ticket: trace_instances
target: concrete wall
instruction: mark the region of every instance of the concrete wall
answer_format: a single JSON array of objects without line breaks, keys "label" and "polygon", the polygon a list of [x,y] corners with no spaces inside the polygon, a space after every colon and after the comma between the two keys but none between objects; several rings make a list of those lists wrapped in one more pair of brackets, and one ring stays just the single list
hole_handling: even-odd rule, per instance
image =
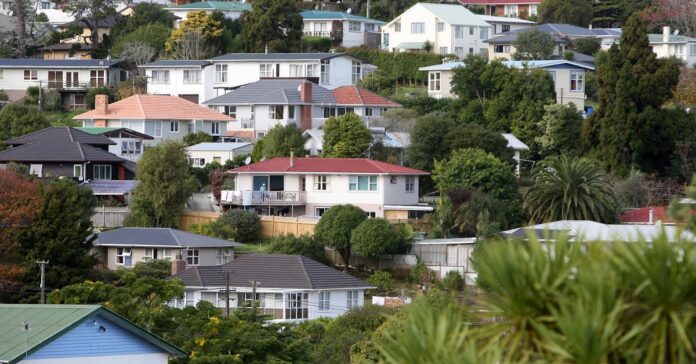
[{"label": "concrete wall", "polygon": [[[182,68],[150,68],[145,70],[148,77],[148,85],[147,90],[148,94],[167,95],[179,96],[184,95],[198,95],[198,100],[199,104],[216,96],[212,87],[205,87],[211,85],[215,77],[214,70],[214,66],[208,66],[201,69],[200,67]],[[184,84],[184,71],[190,71],[197,70],[201,71],[201,82],[196,84]],[[169,83],[152,83],[152,70],[163,71],[169,71]]]}]

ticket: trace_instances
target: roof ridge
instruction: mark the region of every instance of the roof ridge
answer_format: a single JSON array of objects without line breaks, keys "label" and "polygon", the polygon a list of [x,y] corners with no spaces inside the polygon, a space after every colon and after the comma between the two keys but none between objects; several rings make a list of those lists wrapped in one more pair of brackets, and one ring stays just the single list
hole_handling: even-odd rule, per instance
[{"label": "roof ridge", "polygon": [[73,142],[76,144],[77,144],[79,153],[80,153],[82,160],[85,161],[86,159],[84,152],[82,148],[82,143]]},{"label": "roof ridge", "polygon": [[75,142],[72,132],[71,128],[65,126],[61,128],[67,129],[66,130],[67,132],[71,142]]},{"label": "roof ridge", "polygon": [[144,119],[147,120],[148,118],[146,114],[145,110],[142,104],[141,96],[142,96],[141,94],[137,94],[136,96],[135,94],[137,101],[137,105],[141,112]]},{"label": "roof ridge", "polygon": [[307,282],[310,288],[313,289],[314,287],[314,285],[307,271],[304,260],[305,257],[301,255],[296,255],[296,257],[298,260],[302,269],[302,271],[307,280]]},{"label": "roof ridge", "polygon": [[[179,246],[181,246],[181,242],[174,230],[175,229],[167,228],[166,228],[167,230]],[[178,233],[178,230],[177,231]]]}]

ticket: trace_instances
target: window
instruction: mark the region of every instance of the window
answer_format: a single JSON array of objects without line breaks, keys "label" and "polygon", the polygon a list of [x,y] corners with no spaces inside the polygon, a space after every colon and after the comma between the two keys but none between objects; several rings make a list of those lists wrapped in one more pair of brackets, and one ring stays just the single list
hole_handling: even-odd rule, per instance
[{"label": "window", "polygon": [[445,27],[445,23],[443,22],[438,22],[437,25],[437,32],[443,32]]},{"label": "window", "polygon": [[83,176],[82,170],[83,172],[83,166],[79,164],[75,164],[73,170],[73,177],[82,179]]},{"label": "window", "polygon": [[287,293],[286,296],[286,306],[285,319],[304,319],[308,318],[308,293]]},{"label": "window", "polygon": [[446,55],[448,50],[448,47],[440,47],[439,50],[440,55]]},{"label": "window", "polygon": [[398,22],[394,24],[394,31],[397,32],[401,32],[401,24],[402,23]]},{"label": "window", "polygon": [[150,248],[147,248],[145,249],[144,258],[153,259],[155,258],[154,249]]},{"label": "window", "polygon": [[216,74],[215,78],[215,82],[218,83],[226,83],[228,79],[228,65],[216,65],[215,68],[215,74]]},{"label": "window", "polygon": [[408,192],[414,192],[415,186],[415,177],[413,176],[406,176],[405,183],[405,191]]},{"label": "window", "polygon": [[274,77],[274,69],[273,64],[260,64],[260,77],[263,78],[267,78]]},{"label": "window", "polygon": [[307,64],[306,67],[306,76],[309,77],[319,77],[319,65],[315,64]]},{"label": "window", "polygon": [[501,26],[501,32],[506,33],[504,32],[509,32],[511,30],[511,26],[508,24],[504,24],[502,25]]},{"label": "window", "polygon": [[571,71],[570,74],[570,91],[576,91],[580,92],[584,91],[584,73],[579,71]]},{"label": "window", "polygon": [[377,176],[350,176],[349,181],[349,191],[377,191]]},{"label": "window", "polygon": [[495,45],[494,48],[494,53],[510,53],[510,46],[508,45]]},{"label": "window", "polygon": [[269,119],[274,120],[281,120],[284,118],[283,115],[283,105],[269,105],[268,109],[269,113],[268,115]]},{"label": "window", "polygon": [[220,123],[218,122],[211,122],[211,135],[219,135],[220,133]]},{"label": "window", "polygon": [[374,218],[376,217],[376,213],[373,211],[366,211],[365,214],[367,217],[368,218]]},{"label": "window", "polygon": [[153,84],[169,84],[170,74],[171,73],[167,70],[153,70],[152,73],[151,79]]},{"label": "window", "polygon": [[161,253],[162,259],[168,260],[172,260],[172,250],[170,249],[160,249],[159,252]]},{"label": "window", "polygon": [[421,22],[413,22],[415,23],[411,23],[411,34],[424,34],[425,23]]},{"label": "window", "polygon": [[112,166],[110,165],[94,165],[93,168],[93,179],[98,180],[108,180],[112,179]]},{"label": "window", "polygon": [[485,40],[488,39],[488,29],[486,28],[482,28],[480,31],[480,38],[481,40]]},{"label": "window", "polygon": [[236,106],[224,106],[223,109],[223,114],[227,115],[236,119],[236,115],[237,109],[236,111]]},{"label": "window", "polygon": [[24,70],[24,80],[36,80],[38,79],[38,75],[37,70]]},{"label": "window", "polygon": [[368,107],[366,109],[365,107],[364,113],[365,115],[363,116],[369,117],[373,116],[373,109]]},{"label": "window", "polygon": [[197,249],[189,249],[191,250],[187,250],[186,259],[188,265],[198,265],[199,263],[199,250]]},{"label": "window", "polygon": [[464,48],[462,47],[455,47],[455,54],[459,59],[464,58]]},{"label": "window", "polygon": [[289,68],[289,76],[292,77],[303,77],[305,76],[305,72],[306,70],[305,65],[299,64],[291,64]]},{"label": "window", "polygon": [[199,84],[202,82],[201,71],[199,70],[184,70],[183,72],[184,84]]},{"label": "window", "polygon": [[538,4],[530,4],[529,11],[530,16],[537,16],[538,14]]},{"label": "window", "polygon": [[191,161],[193,166],[196,167],[204,167],[206,163],[205,162],[205,158],[192,158]]},{"label": "window", "polygon": [[179,121],[171,121],[170,124],[170,132],[174,133],[178,133],[179,131]]},{"label": "window", "polygon": [[475,33],[475,27],[469,27],[469,35],[474,35]]},{"label": "window", "polygon": [[367,23],[365,23],[365,30],[366,32],[370,32],[375,31],[375,24]]},{"label": "window", "polygon": [[93,70],[91,71],[90,72],[90,84],[92,87],[99,86],[104,86],[105,84],[105,71],[103,70]]},{"label": "window", "polygon": [[162,122],[160,121],[154,121],[150,122],[146,121],[145,124],[145,134],[147,134],[154,137],[161,137],[162,135]]},{"label": "window", "polygon": [[352,61],[352,84],[356,84],[358,81],[362,79],[361,69],[361,65],[362,66],[360,61]]},{"label": "window", "polygon": [[232,260],[233,255],[232,250],[233,249],[227,248],[217,248],[216,261],[217,265],[221,265],[227,263]]},{"label": "window", "polygon": [[361,30],[361,23],[356,21],[349,21],[349,31],[352,32],[360,32]]},{"label": "window", "polygon": [[123,141],[121,144],[121,154],[126,155],[138,155],[142,153],[142,145],[140,141]]},{"label": "window", "polygon": [[318,310],[321,311],[325,311],[330,310],[330,292],[328,291],[320,291],[319,294]]},{"label": "window", "polygon": [[329,210],[329,207],[318,207],[316,208],[315,209],[315,216],[320,217],[327,211]]},{"label": "window", "polygon": [[254,300],[255,301],[259,303],[259,307],[263,307],[263,301],[265,300],[261,300],[261,294],[256,292],[255,296],[252,292],[246,292],[244,293],[239,293],[238,296],[238,307],[250,307],[254,304]]},{"label": "window", "polygon": [[350,113],[354,113],[354,108],[352,107],[325,107],[324,110],[324,118],[334,117],[337,116],[341,116]]},{"label": "window", "polygon": [[488,58],[488,49],[486,48],[480,48],[479,51],[480,56],[484,56],[482,57]]},{"label": "window", "polygon": [[474,54],[474,48],[469,48],[469,54],[472,55]]},{"label": "window", "polygon": [[397,176],[390,176],[390,184],[396,184],[398,179],[397,180]]},{"label": "window", "polygon": [[4,70],[1,70],[0,68],[0,80],[4,80]]},{"label": "window", "polygon": [[130,266],[131,258],[131,248],[117,248],[116,257],[116,264],[119,265],[123,265]]},{"label": "window", "polygon": [[314,176],[314,190],[322,191],[326,191],[328,188],[328,176],[324,175],[316,175],[318,176]]},{"label": "window", "polygon": [[[696,56],[696,44],[693,44],[689,45],[689,55],[692,56]],[[0,70],[0,79],[2,79],[2,73]]]},{"label": "window", "polygon": [[288,120],[294,120],[296,119],[295,114],[295,106],[293,105],[288,105]]},{"label": "window", "polygon": [[440,87],[441,73],[439,72],[430,72],[429,75],[428,86],[428,90],[431,91],[440,91]]},{"label": "window", "polygon": [[320,73],[321,84],[329,84],[330,80],[330,60],[322,60],[321,63],[321,75]]},{"label": "window", "polygon": [[464,27],[462,26],[455,26],[455,38],[457,38],[459,39],[464,37]]},{"label": "window", "polygon": [[504,11],[504,15],[510,17],[516,17],[518,13],[518,5],[514,4],[516,5],[505,5]]},{"label": "window", "polygon": [[347,291],[347,303],[346,308],[350,309],[358,307],[359,303],[358,299],[359,295],[358,296],[358,291]]}]

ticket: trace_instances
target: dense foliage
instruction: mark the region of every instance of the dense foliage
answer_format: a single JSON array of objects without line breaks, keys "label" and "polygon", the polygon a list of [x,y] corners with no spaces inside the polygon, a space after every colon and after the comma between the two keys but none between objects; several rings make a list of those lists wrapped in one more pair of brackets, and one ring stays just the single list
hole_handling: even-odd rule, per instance
[{"label": "dense foliage", "polygon": [[539,16],[541,21],[545,23],[561,23],[570,24],[585,28],[590,24],[593,18],[593,2],[588,0],[543,0],[539,6]]},{"label": "dense foliage", "polygon": [[556,42],[552,36],[545,32],[540,31],[533,27],[531,30],[521,32],[517,37],[513,43],[516,49],[516,53],[512,56],[517,60],[545,60],[550,58],[556,47]]},{"label": "dense foliage", "polygon": [[238,209],[233,209],[226,212],[219,217],[218,221],[225,226],[230,226],[234,232],[234,239],[240,242],[251,242],[256,240],[259,238],[261,229],[260,217],[256,212]]},{"label": "dense foliage", "polygon": [[[4,141],[30,133],[50,126],[45,114],[40,111],[37,107],[14,103],[5,106],[0,109],[0,143]],[[4,146],[0,144],[0,149]]]},{"label": "dense foliage", "polygon": [[247,52],[257,53],[266,51],[273,52],[294,52],[300,49],[302,36],[303,22],[297,2],[290,0],[260,0],[252,2],[252,10],[243,12],[240,18],[241,32],[241,37],[244,47]]},{"label": "dense foliage", "polygon": [[278,157],[288,157],[292,151],[296,157],[300,157],[305,155],[304,142],[306,141],[302,135],[302,130],[294,124],[290,124],[286,126],[279,124],[268,131],[264,138],[263,151],[263,156],[268,159]]},{"label": "dense foliage", "polygon": [[324,246],[312,236],[307,234],[299,236],[289,235],[283,235],[272,238],[265,252],[277,254],[295,254],[300,255],[322,262],[326,262],[327,260],[324,251]]},{"label": "dense foliage", "polygon": [[366,157],[368,149],[372,141],[372,137],[369,130],[362,119],[356,115],[351,113],[340,116],[328,118],[324,126],[324,131],[322,155],[325,157],[342,158],[353,158]]},{"label": "dense foliage", "polygon": [[316,226],[314,233],[315,239],[325,245],[335,249],[341,254],[346,270],[349,264],[352,246],[351,245],[351,237],[352,231],[358,227],[367,217],[363,210],[353,205],[335,205],[325,212]]},{"label": "dense foliage", "polygon": [[364,221],[353,230],[350,240],[351,248],[354,252],[363,256],[379,258],[381,255],[393,253],[402,253],[404,249],[405,241],[394,226],[388,221],[382,218],[372,218]]}]

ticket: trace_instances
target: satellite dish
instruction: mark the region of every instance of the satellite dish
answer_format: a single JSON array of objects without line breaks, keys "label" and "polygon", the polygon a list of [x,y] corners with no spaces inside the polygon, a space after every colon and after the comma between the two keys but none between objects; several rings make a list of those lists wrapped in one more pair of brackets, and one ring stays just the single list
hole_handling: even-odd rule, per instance
[{"label": "satellite dish", "polygon": [[673,35],[675,35],[675,36],[679,34],[679,30],[677,28],[675,31],[674,29]]},{"label": "satellite dish", "polygon": [[244,161],[245,165],[249,165],[251,162],[251,157],[247,157]]},{"label": "satellite dish", "polygon": [[348,14],[351,14],[351,10],[353,9],[349,8],[346,10],[347,15]]}]

